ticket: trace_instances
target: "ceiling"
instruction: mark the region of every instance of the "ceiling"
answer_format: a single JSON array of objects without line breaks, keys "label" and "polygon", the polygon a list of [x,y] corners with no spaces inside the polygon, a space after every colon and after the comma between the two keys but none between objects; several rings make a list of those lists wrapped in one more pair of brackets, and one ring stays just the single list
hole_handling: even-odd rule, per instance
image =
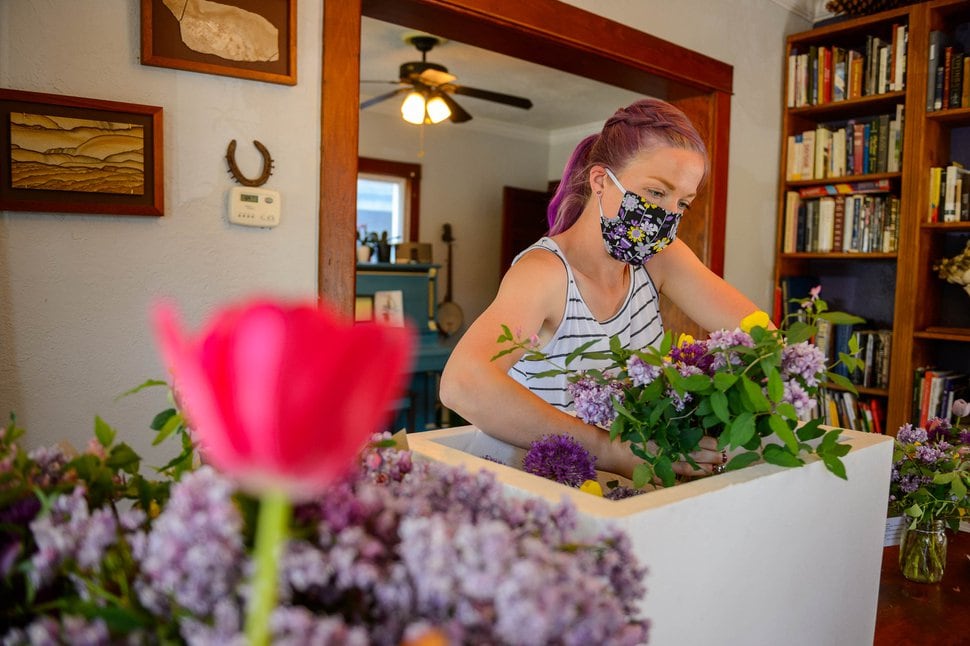
[{"label": "ceiling", "polygon": [[[470,122],[460,124],[446,123],[449,127],[474,128],[476,124],[498,123],[550,132],[603,122],[617,109],[631,103],[643,95],[589,79],[454,41],[445,41],[427,54],[427,61],[444,65],[450,73],[458,77],[457,84],[524,97],[532,100],[533,108],[526,110],[466,96],[454,96],[455,100],[474,117]],[[419,33],[414,30],[363,16],[361,34],[361,80],[396,81],[400,64],[421,59],[421,53],[404,41],[405,36]],[[361,101],[394,90],[394,84],[386,83],[361,83]],[[402,95],[367,108],[371,112],[399,116]]]}]

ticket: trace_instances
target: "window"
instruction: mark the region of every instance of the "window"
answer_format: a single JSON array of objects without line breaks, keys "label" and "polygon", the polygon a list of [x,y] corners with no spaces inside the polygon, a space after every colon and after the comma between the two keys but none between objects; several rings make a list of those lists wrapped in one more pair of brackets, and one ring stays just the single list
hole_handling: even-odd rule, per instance
[{"label": "window", "polygon": [[386,230],[391,243],[417,241],[419,228],[420,178],[421,165],[361,157],[359,163],[357,185],[357,229],[379,235]]}]

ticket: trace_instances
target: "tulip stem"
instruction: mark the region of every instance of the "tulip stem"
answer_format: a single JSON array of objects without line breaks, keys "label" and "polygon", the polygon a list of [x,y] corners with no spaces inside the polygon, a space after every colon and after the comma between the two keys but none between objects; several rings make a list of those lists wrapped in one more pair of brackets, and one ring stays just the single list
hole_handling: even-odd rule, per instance
[{"label": "tulip stem", "polygon": [[270,635],[269,622],[271,613],[276,604],[278,587],[277,570],[281,550],[285,541],[292,508],[289,498],[283,491],[272,489],[261,494],[254,550],[255,569],[250,590],[249,609],[247,614],[245,630],[248,644],[252,646],[264,646],[268,644]]}]

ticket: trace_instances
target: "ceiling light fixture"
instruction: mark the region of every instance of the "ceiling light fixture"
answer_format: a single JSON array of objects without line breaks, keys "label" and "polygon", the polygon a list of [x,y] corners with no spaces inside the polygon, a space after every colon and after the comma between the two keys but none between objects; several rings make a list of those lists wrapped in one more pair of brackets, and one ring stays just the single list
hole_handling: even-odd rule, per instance
[{"label": "ceiling light fixture", "polygon": [[435,124],[440,123],[451,116],[451,111],[447,104],[440,95],[433,95],[428,100],[426,91],[414,90],[408,94],[401,106],[402,117],[406,122],[417,125],[426,123]]}]

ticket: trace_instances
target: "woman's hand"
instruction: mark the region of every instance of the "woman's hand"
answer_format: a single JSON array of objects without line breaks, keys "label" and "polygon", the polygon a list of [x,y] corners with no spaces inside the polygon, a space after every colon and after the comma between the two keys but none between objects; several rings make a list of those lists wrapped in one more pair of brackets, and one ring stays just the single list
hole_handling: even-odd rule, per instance
[{"label": "woman's hand", "polygon": [[705,476],[720,473],[727,461],[726,452],[717,449],[717,439],[710,436],[703,436],[699,443],[699,449],[690,454],[691,458],[698,464],[698,468],[694,468],[684,459],[673,464],[673,470],[678,476],[693,477]]}]

